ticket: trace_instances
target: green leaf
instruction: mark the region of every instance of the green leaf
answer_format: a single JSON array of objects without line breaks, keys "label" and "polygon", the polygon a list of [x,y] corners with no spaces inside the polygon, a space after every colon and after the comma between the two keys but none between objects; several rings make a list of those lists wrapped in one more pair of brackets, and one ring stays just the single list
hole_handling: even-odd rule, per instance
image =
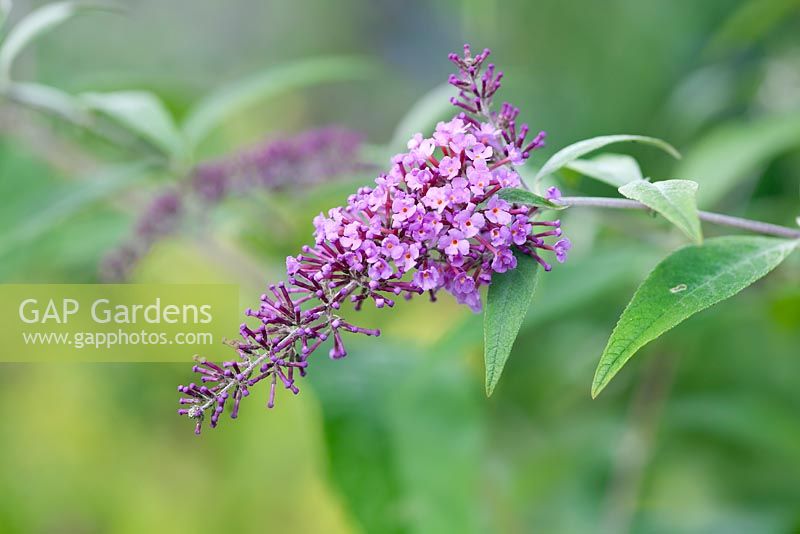
[{"label": "green leaf", "polygon": [[79,98],[91,109],[106,115],[119,125],[147,141],[169,156],[180,157],[185,153],[183,139],[172,117],[160,99],[154,94],[144,91],[125,91],[121,92],[97,93],[82,93]]},{"label": "green leaf", "polygon": [[651,137],[636,135],[626,135],[611,135],[595,137],[577,142],[560,150],[549,159],[539,171],[534,178],[535,183],[562,168],[569,163],[587,154],[610,144],[622,142],[637,142],[652,145],[661,149],[676,158],[680,158],[680,153],[671,145],[663,140]]},{"label": "green leaf", "polygon": [[674,173],[675,176],[695,180],[702,186],[698,193],[698,204],[702,207],[712,206],[721,200],[730,192],[734,190],[745,180],[756,175],[760,169],[776,157],[800,145],[800,113],[787,113],[780,115],[764,117],[750,121],[730,123],[714,130],[694,145]]},{"label": "green leaf", "polygon": [[277,66],[250,77],[237,81],[219,90],[204,98],[190,111],[183,124],[183,131],[193,147],[201,141],[215,128],[232,115],[277,94],[326,82],[367,79],[376,69],[374,64],[364,59],[355,57],[337,57],[333,56],[301,60]]},{"label": "green leaf", "polygon": [[669,180],[652,183],[645,180],[631,182],[619,188],[619,192],[627,198],[639,201],[663,216],[696,243],[702,243],[702,232],[696,204],[697,183],[689,180]]},{"label": "green leaf", "polygon": [[588,159],[578,159],[566,164],[564,168],[570,169],[583,175],[606,183],[617,188],[630,182],[643,179],[641,171],[636,159],[628,155],[616,154],[602,154],[594,158]]},{"label": "green leaf", "polygon": [[800,241],[752,236],[729,236],[708,240],[703,246],[691,245],[676,251],[656,266],[639,288],[622,314],[601,357],[592,386],[592,398],[596,397],[630,358],[643,346],[694,314],[734,295],[764,276],[773,269],[799,245]]},{"label": "green leaf", "polygon": [[516,252],[517,267],[501,274],[494,274],[487,295],[487,300],[484,318],[484,348],[487,396],[491,395],[500,377],[524,318],[528,310],[536,286],[538,275],[538,263],[528,255]]},{"label": "green leaf", "polygon": [[67,1],[48,4],[32,12],[25,17],[11,29],[0,47],[0,77],[5,80],[10,79],[10,72],[14,61],[21,51],[33,41],[56,26],[64,22],[78,13],[90,9],[103,9],[110,10],[115,8],[110,4],[83,2],[71,2]]},{"label": "green leaf", "polygon": [[53,87],[41,84],[26,82],[10,82],[6,89],[6,94],[11,100],[56,116],[83,127],[89,125],[89,117],[85,108],[78,99],[71,95]]},{"label": "green leaf", "polygon": [[95,171],[83,181],[68,185],[70,186],[49,184],[42,194],[16,206],[18,211],[24,215],[15,218],[13,225],[9,224],[6,231],[0,232],[0,256],[19,245],[33,240],[63,224],[69,218],[81,212],[93,204],[114,195],[127,188],[140,182],[151,168],[150,163],[133,163],[113,166]]},{"label": "green leaf", "polygon": [[497,194],[498,197],[509,202],[548,209],[556,210],[560,210],[566,207],[555,203],[545,198],[525,190],[516,188],[503,188]]}]

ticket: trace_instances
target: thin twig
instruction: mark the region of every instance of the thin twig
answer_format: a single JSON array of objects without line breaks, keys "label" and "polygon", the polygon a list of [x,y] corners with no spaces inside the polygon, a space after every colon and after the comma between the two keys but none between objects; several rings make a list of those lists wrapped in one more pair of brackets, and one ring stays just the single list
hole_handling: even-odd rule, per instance
[{"label": "thin twig", "polygon": [[[800,239],[800,230],[749,219],[731,216],[699,210],[698,215],[701,220],[715,224],[737,228],[757,233],[771,235],[793,239]],[[616,198],[596,197],[564,197],[555,201],[567,207],[591,207],[618,209],[651,210],[646,205],[634,200]]]}]

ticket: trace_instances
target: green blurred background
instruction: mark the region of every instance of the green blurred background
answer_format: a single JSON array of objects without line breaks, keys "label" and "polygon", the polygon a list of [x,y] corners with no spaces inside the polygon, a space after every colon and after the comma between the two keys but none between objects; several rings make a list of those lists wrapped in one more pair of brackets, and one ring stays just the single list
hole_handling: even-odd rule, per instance
[{"label": "green blurred background", "polygon": [[[657,261],[684,240],[664,222],[639,214],[584,211],[566,213],[563,226],[575,245],[569,262],[541,278],[536,298],[495,395],[484,398],[481,319],[444,297],[433,306],[421,298],[389,310],[363,312],[359,323],[383,328],[383,338],[350,341],[351,355],[336,363],[319,354],[300,396],[280,395],[274,411],[264,409],[265,390],[244,404],[239,418],[196,438],[189,423],[176,416],[176,385],[190,378],[190,353],[185,364],[3,364],[0,368],[0,532],[505,532],[755,532],[800,532],[800,272],[797,255],[753,288],[683,324],[646,347],[595,402],[588,395],[593,371],[611,328],[636,286]],[[550,133],[548,146],[531,164],[574,140],[603,134],[638,133],[666,138],[685,154],[679,163],[649,148],[631,148],[648,176],[697,180],[703,207],[791,226],[800,211],[800,3],[795,0],[610,0],[594,2],[468,0],[435,2],[375,0],[230,2],[131,0],[124,14],[93,12],[80,15],[37,40],[16,62],[12,77],[56,87],[68,93],[149,90],[179,119],[214,88],[305,58],[333,55],[363,56],[375,66],[357,80],[310,84],[261,98],[219,124],[185,161],[117,179],[153,154],[136,144],[118,145],[24,105],[0,97],[0,282],[96,282],[100,258],[128,236],[136,214],[160,187],[186,178],[185,166],[286,134],[334,123],[365,132],[364,159],[384,161],[401,136],[395,126],[452,71],[445,55],[467,42],[491,48],[506,77],[501,97],[520,106],[524,120]],[[241,285],[242,307],[254,304],[263,285],[280,277],[284,258],[310,239],[312,215],[339,203],[372,173],[354,173],[317,187],[228,201],[201,223],[158,243],[134,270],[133,282],[227,282]],[[613,189],[573,175],[557,177],[564,192],[613,196]],[[432,124],[443,107],[417,106],[416,124]],[[41,2],[16,1],[11,25]]]}]

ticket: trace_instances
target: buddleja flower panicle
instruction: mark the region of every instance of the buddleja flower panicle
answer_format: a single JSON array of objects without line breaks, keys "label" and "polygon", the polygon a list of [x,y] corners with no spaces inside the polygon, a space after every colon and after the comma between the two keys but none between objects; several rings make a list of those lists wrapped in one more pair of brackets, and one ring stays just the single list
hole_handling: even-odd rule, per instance
[{"label": "buddleja flower panicle", "polygon": [[[239,403],[257,382],[269,381],[268,407],[274,406],[275,390],[279,384],[297,394],[296,378],[305,376],[310,355],[327,340],[332,338],[331,359],[346,357],[343,333],[377,336],[380,331],[355,326],[337,315],[343,303],[350,302],[358,310],[367,301],[379,308],[394,306],[396,297],[409,298],[427,292],[432,301],[442,289],[477,312],[481,309],[480,287],[490,284],[493,275],[517,267],[513,248],[536,259],[548,272],[552,267],[541,255],[550,252],[562,263],[571,244],[564,238],[551,245],[546,240],[561,236],[560,221],[538,221],[538,208],[509,203],[495,194],[502,189],[519,187],[522,181],[514,168],[524,163],[531,151],[543,145],[543,131],[526,144],[527,125],[516,126],[517,109],[505,103],[497,114],[491,111],[491,102],[503,76],[491,64],[481,73],[488,49],[473,58],[467,45],[463,56],[450,56],[460,71],[449,80],[461,90],[454,102],[463,111],[449,121],[438,123],[431,138],[416,133],[407,144],[408,151],[392,157],[390,171],[378,176],[373,187],[362,187],[347,199],[346,205],[321,213],[313,220],[315,243],[286,258],[287,280],[272,286],[261,296],[259,309],[249,309],[245,314],[258,320],[257,328],[241,324],[240,333],[243,341],[235,344],[239,359],[218,365],[202,360],[194,368],[202,383],[178,388],[184,395],[179,413],[196,419],[197,433],[207,411],[212,411],[209,424],[215,428],[227,402],[233,400],[232,417],[238,416]],[[555,199],[557,189],[547,193]]]}]

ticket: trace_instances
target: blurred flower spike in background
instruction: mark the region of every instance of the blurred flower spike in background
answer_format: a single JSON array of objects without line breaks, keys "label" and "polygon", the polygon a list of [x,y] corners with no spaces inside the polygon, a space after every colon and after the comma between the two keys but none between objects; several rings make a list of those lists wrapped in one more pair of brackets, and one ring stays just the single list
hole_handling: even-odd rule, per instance
[{"label": "blurred flower spike in background", "polygon": [[169,186],[157,194],[138,217],[133,233],[123,244],[106,254],[100,266],[101,277],[108,282],[126,280],[140,260],[157,241],[179,230],[185,223],[185,218],[195,211],[205,212],[231,197],[241,197],[263,191],[278,191],[286,188],[301,189],[326,181],[347,172],[357,171],[366,166],[357,159],[363,136],[355,132],[338,126],[327,126],[282,139],[266,141],[257,146],[221,159],[200,164],[192,171],[188,181],[182,183],[183,187]]}]

